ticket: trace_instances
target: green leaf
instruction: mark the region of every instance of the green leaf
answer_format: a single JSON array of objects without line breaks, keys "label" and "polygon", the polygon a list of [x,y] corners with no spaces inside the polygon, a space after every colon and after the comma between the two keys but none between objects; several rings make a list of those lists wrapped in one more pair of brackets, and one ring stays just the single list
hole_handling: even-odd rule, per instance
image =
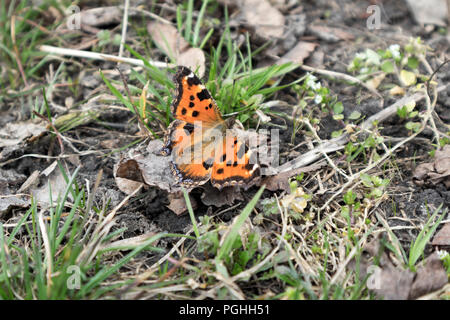
[{"label": "green leaf", "polygon": [[338,102],[333,105],[333,110],[334,114],[340,114],[344,111],[344,107],[342,103],[343,102]]},{"label": "green leaf", "polygon": [[372,179],[371,179],[370,175],[366,174],[361,174],[361,176],[360,177],[362,182],[365,186],[370,188],[373,187]]},{"label": "green leaf", "polygon": [[394,66],[392,62],[388,60],[388,61],[383,62],[381,66],[382,71],[384,71],[386,73],[392,73],[394,70]]},{"label": "green leaf", "polygon": [[408,60],[407,64],[410,69],[417,69],[419,64],[419,60],[416,57],[412,56],[413,57],[409,57]]},{"label": "green leaf", "polygon": [[380,65],[380,56],[374,51],[370,49],[366,49],[367,63],[369,64],[376,65]]},{"label": "green leaf", "polygon": [[354,111],[349,115],[348,119],[351,120],[356,120],[360,118],[361,117],[361,113],[358,111]]},{"label": "green leaf", "polygon": [[405,70],[401,70],[400,75],[400,77],[403,82],[405,86],[411,86],[415,84],[417,80],[416,77],[416,75],[412,72]]}]

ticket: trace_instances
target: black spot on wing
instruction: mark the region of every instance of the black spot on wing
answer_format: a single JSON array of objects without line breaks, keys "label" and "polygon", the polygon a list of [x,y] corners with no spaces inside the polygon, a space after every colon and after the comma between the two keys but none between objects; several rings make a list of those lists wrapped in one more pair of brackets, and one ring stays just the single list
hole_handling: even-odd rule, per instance
[{"label": "black spot on wing", "polygon": [[190,99],[192,102],[195,98],[193,95],[190,95]]},{"label": "black spot on wing", "polygon": [[198,93],[197,92],[197,96],[201,102],[202,100],[203,102],[203,100],[211,98],[211,97],[208,91],[206,90],[208,89],[203,89],[203,90]]},{"label": "black spot on wing", "polygon": [[190,108],[194,107],[196,105],[192,102],[190,102],[189,105]]},{"label": "black spot on wing", "polygon": [[203,167],[207,170],[213,166],[213,159],[211,158],[208,159],[203,162]]},{"label": "black spot on wing", "polygon": [[185,115],[187,111],[184,107],[181,112],[182,115]]},{"label": "black spot on wing", "polygon": [[200,83],[200,81],[198,77],[194,75],[194,77],[187,77],[187,81],[189,86],[195,85],[199,85]]},{"label": "black spot on wing", "polygon": [[185,130],[186,134],[187,135],[191,135],[194,130],[194,125],[190,123],[186,123],[183,128]]},{"label": "black spot on wing", "polygon": [[194,117],[197,117],[199,114],[200,113],[196,110],[195,109],[192,113],[193,118]]},{"label": "black spot on wing", "polygon": [[224,170],[223,168],[218,168],[220,169],[217,169],[216,173],[217,171],[217,174],[223,174]]},{"label": "black spot on wing", "polygon": [[249,171],[253,170],[254,164],[248,163],[244,166],[245,169]]},{"label": "black spot on wing", "polygon": [[220,160],[220,162],[225,162],[226,158],[226,154],[223,154]]}]

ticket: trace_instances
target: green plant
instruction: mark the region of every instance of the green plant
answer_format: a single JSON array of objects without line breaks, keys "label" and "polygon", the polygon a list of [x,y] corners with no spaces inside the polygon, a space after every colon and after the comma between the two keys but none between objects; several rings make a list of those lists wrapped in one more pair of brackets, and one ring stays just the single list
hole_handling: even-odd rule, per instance
[{"label": "green plant", "polygon": [[[408,262],[408,267],[413,271],[415,271],[415,266],[418,260],[423,254],[426,245],[429,241],[442,220],[447,214],[447,208],[445,208],[442,213],[441,209],[443,205],[442,203],[434,212],[425,224],[423,228],[420,232],[415,240],[411,244]],[[441,212],[440,217],[436,219],[436,216]]]},{"label": "green plant", "polygon": [[[367,48],[364,52],[357,53],[354,58],[350,63],[348,67],[348,71],[356,73],[358,78],[362,80],[368,80],[368,84],[375,87],[384,79],[384,75],[394,74],[402,87],[408,87],[416,84],[418,78],[425,81],[427,77],[422,77],[418,70],[421,61],[426,54],[427,48],[419,38],[409,40],[409,43],[402,47],[397,44],[390,45],[387,49],[382,49],[375,51]],[[380,78],[380,72],[384,73]]]},{"label": "green plant", "polygon": [[[50,203],[48,208],[43,207],[39,209],[35,200],[32,201],[31,206],[13,227],[0,224],[0,298],[6,299],[94,299],[131,282],[129,280],[114,284],[106,284],[106,280],[143,250],[160,251],[150,245],[167,234],[157,234],[150,237],[141,243],[124,247],[116,246],[113,240],[125,230],[110,231],[113,221],[106,215],[108,207],[96,208],[93,204],[92,192],[89,197],[76,181],[79,168],[69,176],[61,164],[59,168],[67,184],[56,200],[52,198],[52,193],[50,189]],[[106,252],[113,252],[119,250],[132,250],[112,264],[104,262]]]}]

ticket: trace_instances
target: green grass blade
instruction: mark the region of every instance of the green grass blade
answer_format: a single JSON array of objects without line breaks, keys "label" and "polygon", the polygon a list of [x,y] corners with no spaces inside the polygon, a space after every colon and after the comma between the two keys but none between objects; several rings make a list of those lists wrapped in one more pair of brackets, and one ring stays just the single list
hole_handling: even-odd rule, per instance
[{"label": "green grass blade", "polygon": [[225,256],[229,255],[231,251],[233,245],[236,239],[239,234],[239,229],[241,228],[245,221],[249,216],[262,194],[264,190],[264,186],[262,186],[255,195],[249,203],[248,203],[239,216],[235,221],[231,227],[231,230],[224,241],[222,246],[219,250],[218,254],[216,258],[218,260],[223,260]]}]

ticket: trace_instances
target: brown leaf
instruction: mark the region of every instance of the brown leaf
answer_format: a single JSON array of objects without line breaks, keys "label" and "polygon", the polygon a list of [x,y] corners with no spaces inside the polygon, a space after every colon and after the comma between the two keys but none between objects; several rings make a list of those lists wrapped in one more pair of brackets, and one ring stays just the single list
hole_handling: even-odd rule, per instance
[{"label": "brown leaf", "polygon": [[434,161],[430,163],[424,163],[417,166],[414,172],[413,177],[413,182],[419,186],[426,185],[435,185],[443,182],[447,189],[450,189],[450,145],[445,145],[442,150],[438,150],[435,154]]},{"label": "brown leaf", "polygon": [[343,30],[339,28],[329,27],[328,26],[310,25],[308,28],[311,33],[321,39],[328,42],[336,42],[344,40],[345,41],[354,39],[354,36],[350,33]]},{"label": "brown leaf", "polygon": [[169,158],[160,154],[163,144],[160,140],[151,140],[146,147],[144,144],[128,151],[126,156],[115,166],[115,176],[117,177],[124,178],[138,182],[143,182],[148,185],[157,187],[160,189],[170,192],[176,192],[181,190],[181,188],[175,184],[175,180],[171,171],[169,162]]},{"label": "brown leaf", "polygon": [[244,0],[239,2],[240,7],[248,24],[254,26],[256,34],[261,37],[266,39],[279,38],[283,35],[284,31],[285,18],[280,12],[280,11],[272,6],[268,0]]},{"label": "brown leaf", "polygon": [[299,63],[301,64],[315,49],[318,45],[317,43],[308,42],[302,41],[300,41],[296,46],[289,51],[283,56],[280,59],[278,63],[285,63],[290,61],[292,62]]},{"label": "brown leaf", "polygon": [[448,283],[448,278],[445,270],[437,252],[434,252],[433,254],[426,258],[423,265],[418,268],[409,296],[409,299],[415,299],[428,293],[430,293],[439,289]]},{"label": "brown leaf", "polygon": [[0,197],[0,218],[4,215],[8,213],[12,208],[17,207],[25,208],[29,206],[30,204],[30,200],[23,196],[15,195],[3,195],[1,196]]},{"label": "brown leaf", "polygon": [[21,147],[19,143],[24,142],[33,141],[39,137],[47,130],[45,123],[41,122],[37,122],[33,120],[29,120],[13,123],[9,122],[2,128],[0,128],[0,148],[10,146],[14,146]]},{"label": "brown leaf", "polygon": [[81,22],[81,24],[87,25],[93,27],[98,27],[110,25],[115,24],[119,24],[122,20],[123,15],[121,10],[117,7],[113,6],[103,7],[94,8],[82,11],[79,13]]},{"label": "brown leaf", "polygon": [[179,34],[177,29],[173,26],[168,24],[163,23],[154,21],[155,22],[151,22],[147,25],[147,29],[155,44],[157,46],[168,56],[175,60],[178,57],[179,53],[184,51],[189,48],[188,42]]},{"label": "brown leaf", "polygon": [[201,49],[197,48],[189,48],[178,56],[177,60],[177,64],[185,66],[196,72],[197,75],[201,78],[204,76],[205,72],[205,57],[204,53]]},{"label": "brown leaf", "polygon": [[[416,274],[408,269],[403,269],[395,266],[391,260],[379,237],[374,239],[365,246],[362,253],[359,267],[360,273],[359,275],[361,280],[367,276],[368,272],[373,271],[367,281],[369,289],[380,297],[389,300],[399,300],[414,299],[423,295],[434,291],[444,286],[448,282],[446,272],[437,254],[435,253],[431,255],[417,268]],[[356,270],[356,261],[352,260],[349,264],[349,268]],[[378,266],[373,266],[373,258],[377,256],[379,260]],[[375,270],[369,270],[372,266]]]},{"label": "brown leaf", "polygon": [[230,206],[234,204],[235,201],[243,201],[244,199],[240,188],[234,187],[226,187],[221,190],[216,189],[210,184],[206,184],[201,187],[205,190],[204,191],[201,197],[203,203],[208,206],[215,205],[213,206],[220,207],[226,205]]},{"label": "brown leaf", "polygon": [[434,237],[432,241],[432,245],[446,246],[450,246],[450,223],[445,223],[441,229],[439,231]]},{"label": "brown leaf", "polygon": [[447,13],[447,6],[449,2],[445,0],[405,0],[413,16],[417,23],[422,25],[427,24],[432,24],[440,26],[445,28],[446,24],[445,21]]},{"label": "brown leaf", "polygon": [[[168,195],[169,205],[165,206],[168,208],[177,215],[180,215],[188,211],[188,210],[184,196],[182,192],[178,192],[174,193],[169,193]],[[197,204],[196,200],[190,196],[189,195],[190,202],[193,210],[194,210],[198,207]]]},{"label": "brown leaf", "polygon": [[167,55],[172,59],[176,60],[176,64],[185,66],[196,72],[196,73],[201,79],[204,75],[205,71],[205,59],[204,52],[199,48],[191,48],[186,40],[182,36],[174,26],[158,22],[150,22],[147,26],[148,31],[156,45]]},{"label": "brown leaf", "polygon": [[[50,198],[53,201],[64,195],[62,194],[67,187],[67,183],[60,169],[55,170],[47,177],[41,175],[41,182],[44,182],[42,186],[33,188],[30,188],[30,192],[33,196],[33,198],[37,200],[41,206],[50,205],[51,201]],[[67,197],[73,202],[72,194],[70,192]]]}]

